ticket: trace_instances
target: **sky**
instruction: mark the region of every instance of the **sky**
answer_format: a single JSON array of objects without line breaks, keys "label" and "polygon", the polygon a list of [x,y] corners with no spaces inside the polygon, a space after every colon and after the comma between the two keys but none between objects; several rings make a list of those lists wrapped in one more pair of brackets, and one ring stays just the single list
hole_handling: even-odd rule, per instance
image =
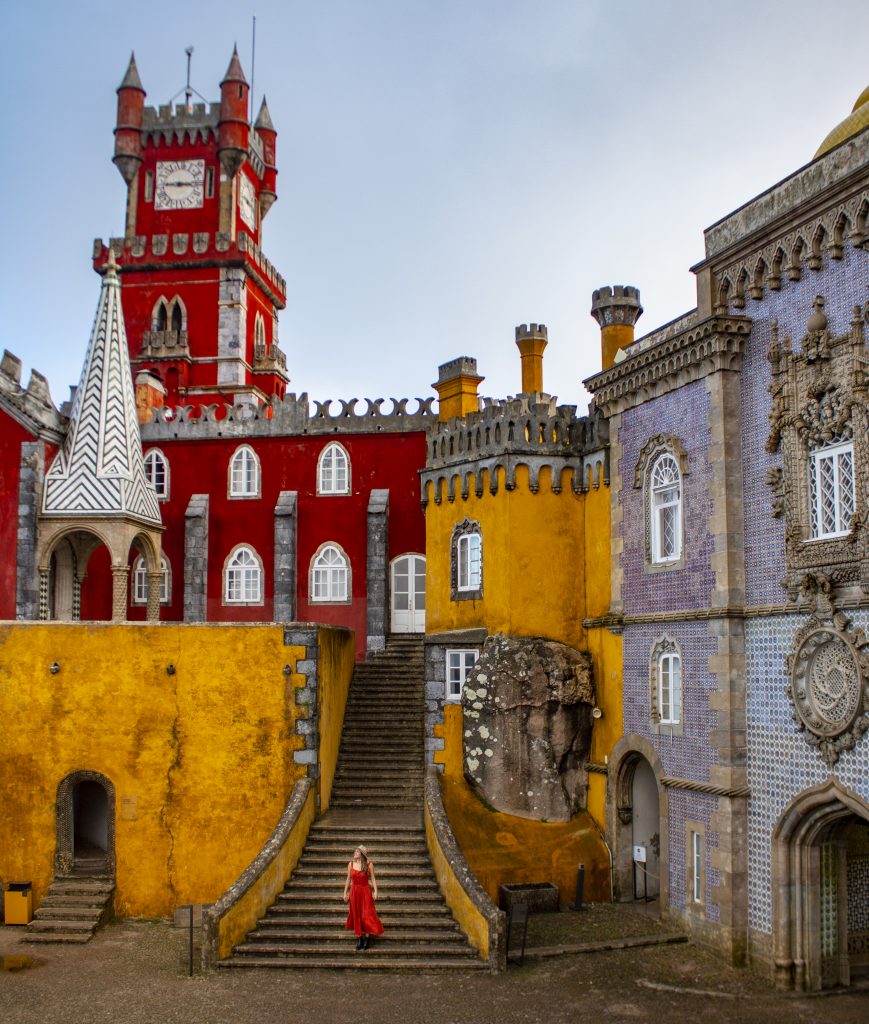
[{"label": "sky", "polygon": [[192,86],[209,101],[215,100],[235,42],[250,82],[252,16],[256,14],[255,110],[264,91],[278,135],[278,200],[264,222],[263,251],[287,280],[287,307],[280,316],[280,343],[288,355],[289,389],[320,399],[430,396],[438,365],[463,354],[477,358],[482,394],[503,398],[521,389],[514,327],[530,321],[548,325],[543,387],[584,411],[588,399],[581,381],[599,369],[599,329],[589,314],[592,290],[604,284],[635,284],[645,309],[638,337],[695,306],[695,284],[689,268],[703,257],[703,229],[805,164],[869,81],[869,65],[859,57],[869,36],[867,0],[749,0],[716,4],[690,0],[364,0],[106,3],[98,0],[34,3],[6,7],[0,79],[7,135],[0,172],[0,213],[5,226],[0,293],[4,313],[1,344],[47,376],[58,405],[77,382],[98,299],[99,279],[90,266],[92,240],[124,234],[125,186],[111,160],[117,89],[133,50],[150,106],[165,103],[185,85],[185,47],[193,44]]}]

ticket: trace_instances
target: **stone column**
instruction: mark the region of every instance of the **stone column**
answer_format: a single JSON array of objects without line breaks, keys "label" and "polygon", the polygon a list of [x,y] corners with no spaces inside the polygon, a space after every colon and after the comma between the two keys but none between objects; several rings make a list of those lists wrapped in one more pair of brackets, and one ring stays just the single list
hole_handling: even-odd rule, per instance
[{"label": "stone column", "polygon": [[129,567],[125,565],[112,565],[112,622],[122,622],[126,620],[127,616]]},{"label": "stone column", "polygon": [[388,515],[389,489],[376,489],[371,491],[367,516],[367,633],[366,651],[370,654],[384,649],[388,630],[388,570],[389,566],[388,549]]},{"label": "stone column", "polygon": [[21,442],[18,496],[16,569],[16,618],[26,620],[48,618],[48,579],[45,580],[45,605],[43,614],[41,589],[43,584],[36,562],[37,534],[37,520],[44,476],[45,460],[44,444],[40,441]]},{"label": "stone column", "polygon": [[[41,621],[47,621],[49,612],[49,569],[39,569],[38,600],[38,619]],[[19,613],[19,617],[23,617]]]},{"label": "stone column", "polygon": [[292,622],[296,617],[297,571],[297,491],[281,491],[274,512],[274,586],[273,619],[277,622]]},{"label": "stone column", "polygon": [[148,579],[147,613],[147,621],[150,623],[156,623],[160,621],[160,605],[161,601],[160,596],[161,592],[163,575],[162,571],[153,572],[149,571],[147,575]]},{"label": "stone column", "polygon": [[208,494],[193,494],[185,513],[184,593],[183,604],[183,618],[185,622],[203,622],[207,620],[208,548],[208,532],[209,498]]}]

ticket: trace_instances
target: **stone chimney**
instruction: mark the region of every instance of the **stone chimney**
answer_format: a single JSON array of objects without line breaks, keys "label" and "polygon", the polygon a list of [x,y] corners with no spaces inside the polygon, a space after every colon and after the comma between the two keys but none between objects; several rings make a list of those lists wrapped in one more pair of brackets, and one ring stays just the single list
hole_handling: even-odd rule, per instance
[{"label": "stone chimney", "polygon": [[462,356],[440,365],[438,381],[432,385],[439,395],[439,421],[447,421],[456,417],[463,417],[472,412],[477,412],[479,408],[478,386],[485,378],[478,375],[476,359],[470,357]]},{"label": "stone chimney", "polygon": [[153,410],[164,406],[166,390],[160,379],[149,370],[142,370],[137,374],[135,382],[135,394],[137,418],[139,424],[146,424],[151,422],[153,417]]},{"label": "stone chimney", "polygon": [[521,355],[522,393],[543,393],[543,376],[542,371],[543,353],[547,345],[548,338],[546,325],[532,323],[519,325],[515,329],[515,339]]},{"label": "stone chimney", "polygon": [[625,349],[633,343],[635,325],[643,311],[640,301],[640,292],[635,286],[603,286],[593,292],[591,314],[597,321],[601,329],[601,369],[607,369],[613,365],[619,349]]}]

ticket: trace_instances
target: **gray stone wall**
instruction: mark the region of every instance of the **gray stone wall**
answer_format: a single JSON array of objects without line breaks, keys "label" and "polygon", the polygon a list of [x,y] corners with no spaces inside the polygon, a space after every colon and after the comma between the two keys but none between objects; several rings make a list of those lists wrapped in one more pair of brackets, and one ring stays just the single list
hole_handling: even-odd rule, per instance
[{"label": "gray stone wall", "polygon": [[389,627],[388,614],[388,578],[389,562],[388,551],[389,525],[388,521],[389,489],[373,489],[370,496],[367,514],[367,580],[366,649],[369,654],[384,650]]},{"label": "gray stone wall", "polygon": [[296,735],[303,738],[304,747],[293,753],[295,764],[305,765],[307,777],[315,781],[319,776],[319,714],[318,691],[318,664],[319,652],[316,625],[294,623],[284,630],[284,645],[305,647],[306,656],[296,664],[296,673],[305,676],[305,684],[293,689],[293,699],[298,707],[307,709],[307,715],[296,720]]},{"label": "gray stone wall", "polygon": [[281,491],[274,512],[274,591],[273,620],[277,622],[291,622],[296,616],[297,575],[297,491]]},{"label": "gray stone wall", "polygon": [[444,705],[446,701],[446,649],[481,649],[487,635],[485,628],[454,631],[446,633],[430,634],[425,637],[424,660],[425,729],[424,733],[425,747],[425,763],[429,765],[434,763],[434,751],[443,750],[444,744],[443,739],[434,737],[434,726],[444,722]]},{"label": "gray stone wall", "polygon": [[39,608],[39,576],[36,562],[37,520],[45,469],[45,449],[42,441],[22,442],[19,475],[16,574],[16,615],[17,619],[34,620],[38,618]]},{"label": "gray stone wall", "polygon": [[247,306],[246,274],[244,270],[239,268],[227,268],[221,270],[219,293],[218,328],[218,355],[220,359],[217,382],[221,385],[235,385],[244,384],[245,380],[244,360],[245,352]]},{"label": "gray stone wall", "polygon": [[183,618],[185,622],[203,622],[207,620],[208,539],[209,525],[209,496],[205,494],[193,494],[185,513],[184,595],[183,602]]}]

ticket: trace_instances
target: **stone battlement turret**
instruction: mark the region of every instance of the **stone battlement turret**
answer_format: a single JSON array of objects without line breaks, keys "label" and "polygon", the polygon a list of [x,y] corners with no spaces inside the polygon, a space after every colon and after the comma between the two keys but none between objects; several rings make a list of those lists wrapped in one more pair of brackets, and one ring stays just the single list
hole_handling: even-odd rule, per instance
[{"label": "stone battlement turret", "polygon": [[0,404],[16,419],[46,438],[57,443],[61,441],[66,430],[68,420],[53,404],[47,379],[36,370],[32,370],[26,389],[21,385],[22,363],[18,357],[4,349],[0,367]]},{"label": "stone battlement turret", "polygon": [[591,314],[601,327],[601,359],[602,369],[610,368],[614,363],[618,352],[627,348],[634,341],[634,326],[643,312],[639,289],[631,285],[603,286],[593,291]]}]

